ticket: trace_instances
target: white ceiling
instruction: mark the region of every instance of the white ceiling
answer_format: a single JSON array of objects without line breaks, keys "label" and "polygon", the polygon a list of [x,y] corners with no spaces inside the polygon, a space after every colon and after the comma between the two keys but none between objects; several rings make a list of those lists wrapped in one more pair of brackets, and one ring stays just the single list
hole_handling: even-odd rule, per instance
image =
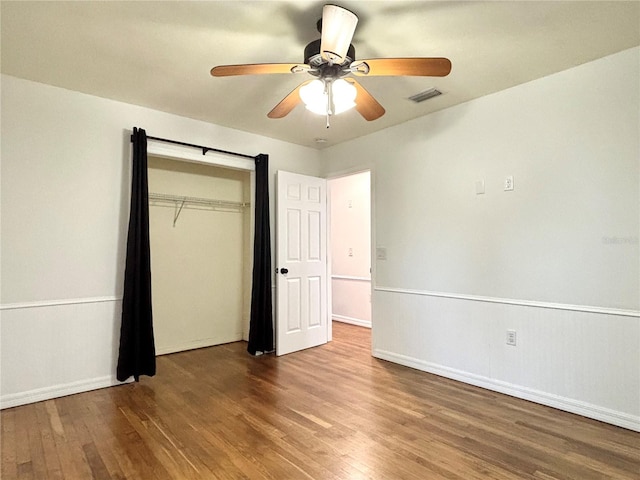
[{"label": "white ceiling", "polygon": [[[443,56],[452,60],[452,73],[444,78],[408,77],[383,77],[359,78],[360,83],[386,108],[385,116],[368,123],[353,110],[333,118],[330,130],[325,129],[325,118],[309,113],[300,105],[284,119],[272,120],[265,115],[305,78],[295,74],[215,78],[209,75],[210,68],[219,64],[302,62],[304,45],[320,37],[315,27],[325,1],[189,1],[13,2],[1,1],[1,63],[2,73],[247,131],[303,145],[319,148],[358,137],[432,112],[557,72],[640,44],[640,1],[490,1],[336,1],[360,16],[353,43],[357,59],[388,57]],[[419,105],[406,98],[435,86],[445,94]]]}]

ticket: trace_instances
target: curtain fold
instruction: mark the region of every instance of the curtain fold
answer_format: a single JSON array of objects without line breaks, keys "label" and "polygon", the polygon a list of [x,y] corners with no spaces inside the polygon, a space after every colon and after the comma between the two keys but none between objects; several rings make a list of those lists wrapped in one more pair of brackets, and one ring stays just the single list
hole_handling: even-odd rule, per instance
[{"label": "curtain fold", "polygon": [[138,381],[140,375],[154,376],[156,371],[155,350],[152,316],[149,223],[147,156],[147,139],[145,129],[134,128],[132,137],[133,147],[131,201],[127,243],[119,353],[117,368],[117,379],[122,382],[132,376]]},{"label": "curtain fold", "polygon": [[272,274],[268,178],[268,155],[262,154],[255,157],[255,219],[254,242],[253,281],[252,289],[249,338],[247,351],[254,356],[258,352],[270,352],[274,350],[273,320],[272,309]]}]

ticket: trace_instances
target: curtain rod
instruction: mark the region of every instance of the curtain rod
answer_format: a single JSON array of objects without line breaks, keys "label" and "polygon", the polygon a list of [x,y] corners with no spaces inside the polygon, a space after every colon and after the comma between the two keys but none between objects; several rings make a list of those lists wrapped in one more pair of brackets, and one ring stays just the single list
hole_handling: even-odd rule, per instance
[{"label": "curtain rod", "polygon": [[[198,145],[158,137],[148,136],[147,135],[147,139],[153,140],[184,146],[201,149],[202,151],[202,155],[206,155],[207,151],[213,151],[219,153],[231,155],[244,158],[256,160],[254,156],[244,154],[235,152],[227,151],[215,148]],[[131,142],[133,142],[133,135],[131,135]]]}]

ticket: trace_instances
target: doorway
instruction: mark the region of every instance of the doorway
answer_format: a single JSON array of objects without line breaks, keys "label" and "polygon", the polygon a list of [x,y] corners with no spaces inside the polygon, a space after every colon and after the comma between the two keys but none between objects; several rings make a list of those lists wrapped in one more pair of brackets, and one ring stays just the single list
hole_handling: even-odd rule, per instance
[{"label": "doorway", "polygon": [[364,171],[328,180],[329,203],[331,286],[331,320],[368,328],[372,326],[371,294],[372,290],[371,269],[371,171]]}]

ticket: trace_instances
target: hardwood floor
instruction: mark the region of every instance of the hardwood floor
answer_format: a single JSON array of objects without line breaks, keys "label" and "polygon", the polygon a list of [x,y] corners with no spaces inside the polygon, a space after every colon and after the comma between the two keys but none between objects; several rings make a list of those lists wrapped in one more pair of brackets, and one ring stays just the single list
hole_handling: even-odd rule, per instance
[{"label": "hardwood floor", "polygon": [[640,479],[640,434],[372,358],[370,354],[370,330],[334,322],[334,341],[327,345],[283,357],[249,357],[242,342],[158,357],[158,375],[139,382],[9,409],[2,411],[2,479],[260,479],[581,479]]}]

